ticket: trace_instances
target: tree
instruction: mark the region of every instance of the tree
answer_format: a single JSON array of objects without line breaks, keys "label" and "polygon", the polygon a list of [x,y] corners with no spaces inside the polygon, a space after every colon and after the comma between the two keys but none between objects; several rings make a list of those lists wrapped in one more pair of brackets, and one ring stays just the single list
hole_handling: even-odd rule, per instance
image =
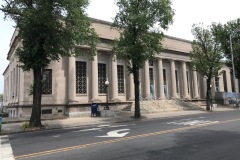
[{"label": "tree", "polygon": [[218,71],[222,68],[223,63],[221,61],[223,57],[222,49],[219,42],[217,41],[219,34],[212,26],[206,29],[201,25],[193,25],[192,31],[192,35],[193,33],[195,39],[192,44],[192,51],[190,52],[191,64],[192,68],[198,72],[203,76],[206,77],[207,86],[206,99],[206,110],[210,111],[211,97],[211,82],[212,78],[222,73]]},{"label": "tree", "polygon": [[220,43],[224,53],[224,57],[226,58],[226,65],[231,69],[231,73],[233,72],[232,63],[231,50],[230,39],[230,35],[231,33],[232,50],[234,59],[235,71],[236,74],[235,74],[238,79],[240,79],[240,42],[239,44],[240,36],[240,17],[239,19],[227,22],[226,24],[216,24],[213,26],[216,31],[220,33],[219,34],[218,40]]},{"label": "tree", "polygon": [[85,10],[88,4],[88,0],[57,0],[59,1],[51,0],[4,0],[5,4],[1,6],[0,10],[5,13],[5,18],[10,18],[16,22],[16,27],[19,28],[19,36],[22,41],[22,47],[18,49],[17,56],[22,65],[22,69],[25,71],[33,70],[33,107],[29,125],[32,127],[38,127],[42,126],[41,121],[41,103],[42,81],[42,75],[43,69],[47,68],[51,61],[57,61],[64,56],[69,56],[78,55],[79,51],[76,45],[80,45],[84,44],[89,45],[91,49],[90,53],[94,55],[96,51],[97,38],[96,34],[92,28],[90,28],[91,23],[85,13]]},{"label": "tree", "polygon": [[[238,79],[240,79],[240,45],[239,41],[240,37],[240,18],[238,18],[238,19],[230,21],[225,24],[216,24],[215,23],[214,28],[219,34],[218,40],[220,43],[224,53],[224,57],[226,58],[225,64],[231,69],[231,74],[235,76],[233,80],[235,81],[235,77]],[[232,83],[234,84],[234,90],[237,97],[236,83]],[[239,107],[239,103],[238,104],[237,102],[236,107]]]},{"label": "tree", "polygon": [[[171,1],[169,0],[117,0],[116,3],[119,8],[119,11],[116,16],[114,20],[113,27],[119,29],[120,33],[120,38],[116,40],[114,44],[113,51],[119,59],[122,59],[128,61],[128,70],[132,73],[134,78],[135,96],[135,111],[134,118],[141,118],[140,110],[139,96],[139,84],[140,86],[139,77],[139,69],[142,68],[145,61],[154,58],[155,54],[159,54],[162,49],[161,41],[164,35],[160,28],[167,29],[169,24],[173,23],[173,18],[174,12],[171,6]],[[155,26],[160,27],[156,30]]]}]

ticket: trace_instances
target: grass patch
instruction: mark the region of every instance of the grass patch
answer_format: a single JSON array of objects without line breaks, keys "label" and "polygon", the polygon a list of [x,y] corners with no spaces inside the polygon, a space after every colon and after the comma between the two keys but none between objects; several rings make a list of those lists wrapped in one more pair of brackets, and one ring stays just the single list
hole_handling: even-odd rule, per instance
[{"label": "grass patch", "polygon": [[24,130],[30,128],[29,123],[28,122],[24,122],[26,123],[22,124],[21,128]]},{"label": "grass patch", "polygon": [[32,131],[36,130],[47,129],[48,128],[48,124],[47,123],[43,125],[40,127],[31,127],[28,122],[26,122],[22,124],[21,128],[25,131]]}]

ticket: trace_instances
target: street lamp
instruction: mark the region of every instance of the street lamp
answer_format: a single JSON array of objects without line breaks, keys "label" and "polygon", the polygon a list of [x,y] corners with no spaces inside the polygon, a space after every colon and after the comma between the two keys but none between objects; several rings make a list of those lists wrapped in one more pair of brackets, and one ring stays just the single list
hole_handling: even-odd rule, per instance
[{"label": "street lamp", "polygon": [[232,34],[231,32],[229,37],[230,39],[230,45],[231,57],[232,63],[233,77],[233,83],[235,92],[236,104],[237,109],[239,107],[238,102],[237,87],[235,81],[236,77],[235,79],[235,72],[234,59],[233,55],[232,40]]},{"label": "street lamp", "polygon": [[108,89],[109,81],[107,80],[105,81],[106,89],[106,105],[104,109],[105,110],[109,110],[108,103]]}]

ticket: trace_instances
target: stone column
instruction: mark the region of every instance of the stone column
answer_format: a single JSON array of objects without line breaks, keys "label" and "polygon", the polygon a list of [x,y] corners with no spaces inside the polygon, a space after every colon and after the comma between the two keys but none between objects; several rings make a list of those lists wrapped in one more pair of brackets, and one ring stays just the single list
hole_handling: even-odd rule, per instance
[{"label": "stone column", "polygon": [[177,97],[176,87],[176,83],[175,68],[175,64],[174,60],[170,60],[170,65],[171,73],[171,77],[172,81],[171,79],[172,85],[172,97],[175,98]]},{"label": "stone column", "polygon": [[75,103],[77,102],[76,99],[76,61],[75,57],[69,57],[68,76],[68,100],[71,105],[71,103]]},{"label": "stone column", "polygon": [[158,62],[158,72],[159,70],[158,74],[159,86],[159,97],[160,99],[164,99],[165,98],[164,91],[164,83],[163,74],[162,59],[159,59]]},{"label": "stone column", "polygon": [[193,71],[193,86],[194,94],[194,98],[199,98],[198,87],[197,74],[197,72],[195,71]]},{"label": "stone column", "polygon": [[206,98],[207,86],[207,82],[206,81],[207,79],[203,77],[203,86],[202,84],[203,92],[203,98],[205,99]]},{"label": "stone column", "polygon": [[211,93],[212,99],[215,99],[215,94],[216,90],[215,86],[216,88],[215,81],[215,77],[213,77],[211,81]]},{"label": "stone column", "polygon": [[129,77],[129,86],[128,84],[129,88],[129,95],[128,100],[132,100],[130,101],[134,100],[134,80],[133,73],[130,73],[128,77]]},{"label": "stone column", "polygon": [[239,92],[239,81],[236,77],[235,81],[236,80],[235,82],[236,86],[236,90],[238,94]]},{"label": "stone column", "polygon": [[92,64],[92,69],[91,76],[92,80],[91,82],[92,86],[91,84],[92,93],[92,97],[91,101],[93,102],[94,101],[98,101],[98,59],[97,55],[93,57],[94,59],[91,64]]},{"label": "stone column", "polygon": [[112,63],[112,83],[111,81],[112,85],[112,99],[110,100],[115,101],[117,100],[118,92],[118,85],[117,70],[117,62],[115,54],[112,58],[111,65]]},{"label": "stone column", "polygon": [[183,76],[182,74],[183,78],[183,98],[188,98],[188,84],[187,80],[186,67],[186,63],[184,60],[182,63],[182,72]]},{"label": "stone column", "polygon": [[149,62],[147,61],[145,61],[144,70],[144,83],[145,89],[144,87],[145,91],[145,98],[148,99],[150,98],[150,86],[149,71]]},{"label": "stone column", "polygon": [[230,71],[227,72],[226,70],[226,81],[230,83],[226,83],[227,85],[227,92],[232,92],[232,88],[231,77]]}]

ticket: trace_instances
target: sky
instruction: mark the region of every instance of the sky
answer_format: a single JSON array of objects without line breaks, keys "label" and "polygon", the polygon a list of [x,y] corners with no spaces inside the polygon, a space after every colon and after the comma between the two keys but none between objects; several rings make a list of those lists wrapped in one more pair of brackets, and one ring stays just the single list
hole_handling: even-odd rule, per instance
[{"label": "sky", "polygon": [[[234,19],[240,18],[240,14],[239,10],[240,2],[239,0],[172,0],[172,7],[175,11],[174,22],[165,33],[167,35],[183,39],[189,40],[193,40],[193,37],[191,33],[192,26],[193,24],[202,23],[206,26],[211,24],[212,22],[221,23],[225,23],[231,20],[236,20]],[[4,80],[3,73],[8,65],[7,54],[9,50],[9,46],[12,35],[14,31],[14,24],[11,20],[3,21],[3,12],[0,12],[0,94],[3,93],[4,85]],[[117,9],[116,5],[114,4],[115,0],[90,0],[90,4],[86,12],[87,12],[88,16],[94,18],[103,20],[111,22],[115,15],[116,15]],[[0,4],[2,4],[4,0],[0,0]]]}]

